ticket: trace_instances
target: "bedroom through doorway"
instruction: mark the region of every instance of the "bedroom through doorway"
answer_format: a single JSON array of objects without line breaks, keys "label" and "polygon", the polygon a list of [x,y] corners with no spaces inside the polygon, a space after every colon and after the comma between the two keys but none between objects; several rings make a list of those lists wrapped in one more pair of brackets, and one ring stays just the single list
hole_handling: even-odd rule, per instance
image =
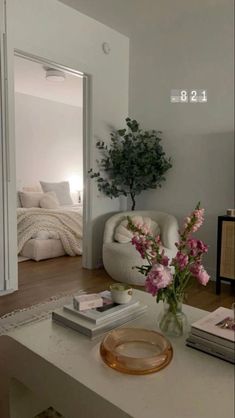
[{"label": "bedroom through doorway", "polygon": [[19,285],[36,286],[38,291],[45,291],[45,285],[49,292],[48,296],[58,293],[58,286],[61,291],[66,291],[66,281],[65,274],[69,275],[69,271],[77,266],[78,271],[82,268],[84,185],[84,134],[83,130],[84,118],[84,86],[82,73],[42,60],[33,58],[16,52],[14,59],[15,111],[16,182],[17,208],[18,272]]}]

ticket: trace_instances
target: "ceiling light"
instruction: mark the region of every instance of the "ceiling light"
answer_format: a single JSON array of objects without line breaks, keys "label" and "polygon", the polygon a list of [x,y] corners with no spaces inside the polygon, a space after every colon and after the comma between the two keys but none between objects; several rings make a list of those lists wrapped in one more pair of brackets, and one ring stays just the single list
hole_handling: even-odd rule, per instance
[{"label": "ceiling light", "polygon": [[58,70],[49,68],[50,69],[46,69],[46,78],[48,81],[59,82],[64,81],[65,79],[65,75],[63,71]]}]

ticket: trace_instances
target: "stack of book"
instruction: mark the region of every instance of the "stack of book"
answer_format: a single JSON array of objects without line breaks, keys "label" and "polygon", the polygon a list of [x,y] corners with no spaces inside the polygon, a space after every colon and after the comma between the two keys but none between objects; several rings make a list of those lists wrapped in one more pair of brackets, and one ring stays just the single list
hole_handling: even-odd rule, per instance
[{"label": "stack of book", "polygon": [[81,311],[74,309],[73,303],[66,305],[61,309],[56,310],[52,314],[52,319],[58,323],[73,329],[90,337],[93,338],[135,319],[145,313],[147,309],[147,305],[142,304],[140,301],[132,299],[128,304],[117,304],[112,302],[110,292],[106,291],[100,293],[105,302],[103,307]]},{"label": "stack of book", "polygon": [[199,320],[191,325],[191,332],[185,343],[189,346],[207,353],[233,363],[235,362],[235,353],[234,349],[235,337],[235,331],[234,312],[231,310],[226,308],[220,307],[213,312],[208,314],[207,316]]}]

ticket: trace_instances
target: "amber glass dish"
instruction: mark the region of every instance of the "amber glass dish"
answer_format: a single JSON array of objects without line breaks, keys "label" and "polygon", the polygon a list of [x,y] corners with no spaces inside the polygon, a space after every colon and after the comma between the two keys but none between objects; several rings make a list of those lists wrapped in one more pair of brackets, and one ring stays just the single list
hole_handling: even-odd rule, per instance
[{"label": "amber glass dish", "polygon": [[133,328],[120,328],[112,331],[106,335],[100,346],[100,353],[103,360],[110,367],[124,373],[139,375],[156,372],[167,366],[171,360],[173,355],[173,350],[169,341],[161,334],[157,332],[145,329]]}]

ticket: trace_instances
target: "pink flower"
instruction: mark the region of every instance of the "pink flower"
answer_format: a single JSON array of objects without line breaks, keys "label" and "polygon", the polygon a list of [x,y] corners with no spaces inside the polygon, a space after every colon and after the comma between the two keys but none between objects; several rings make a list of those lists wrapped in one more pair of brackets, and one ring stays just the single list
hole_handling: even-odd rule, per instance
[{"label": "pink flower", "polygon": [[[174,260],[178,266],[180,270],[182,270],[187,266],[189,259],[187,254],[181,253],[183,252],[178,251]],[[174,264],[175,266],[175,263]]]},{"label": "pink flower", "polygon": [[194,210],[192,214],[195,218],[194,223],[192,228],[192,232],[196,232],[203,223],[204,221],[204,211],[206,211],[202,208],[200,209],[198,209]]},{"label": "pink flower", "polygon": [[210,277],[206,271],[203,267],[202,265],[202,268],[200,270],[197,278],[199,282],[200,283],[205,286],[206,286],[210,278]]},{"label": "pink flower", "polygon": [[135,221],[134,225],[140,230],[141,234],[145,235],[149,235],[150,234],[150,230],[147,224],[143,223],[144,224],[140,223],[136,223]]},{"label": "pink flower", "polygon": [[167,267],[169,263],[169,259],[165,254],[165,252],[163,248],[160,254],[159,253],[159,257],[158,259],[159,263],[166,267]]},{"label": "pink flower", "polygon": [[169,263],[169,258],[165,255],[163,255],[161,259],[161,264],[166,267],[167,267]]},{"label": "pink flower", "polygon": [[145,286],[146,290],[154,296],[156,295],[159,290],[160,289],[165,288],[172,282],[173,278],[170,267],[166,267],[161,264],[154,264],[148,274],[146,279]]},{"label": "pink flower", "polygon": [[197,246],[199,250],[203,253],[207,253],[208,251],[208,247],[203,241],[199,240],[197,242]]},{"label": "pink flower", "polygon": [[196,263],[191,266],[190,270],[194,277],[198,280],[200,284],[205,285],[203,286],[207,285],[208,281],[209,281],[210,277],[204,268],[200,263]]},{"label": "pink flower", "polygon": [[155,238],[156,245],[157,244],[160,246],[162,246],[162,244],[161,240],[160,235],[157,235]]},{"label": "pink flower", "polygon": [[[192,238],[192,233],[198,230],[204,220],[204,209],[199,208],[200,203],[198,203],[195,209],[185,220],[183,232],[179,231],[179,241],[175,243],[177,250],[175,257],[170,260],[165,254],[160,236],[152,236],[147,223],[133,223],[129,218],[129,228],[134,234],[132,239],[132,243],[141,256],[147,262],[138,269],[144,274],[148,272],[145,283],[146,290],[154,296],[158,295],[157,301],[175,297],[175,292],[183,293],[189,281],[193,276],[200,283],[205,286],[208,282],[210,277],[201,263],[203,254],[208,252],[208,248],[202,240]],[[173,274],[169,266],[175,267],[175,271]]]},{"label": "pink flower", "polygon": [[136,249],[140,254],[143,259],[145,258],[145,254],[147,250],[149,245],[145,238],[145,237],[138,235],[134,235],[131,242],[132,242]]},{"label": "pink flower", "polygon": [[184,228],[188,228],[186,227],[190,224],[191,220],[191,217],[186,217],[184,221]]},{"label": "pink flower", "polygon": [[208,247],[203,241],[195,239],[188,239],[187,241],[187,245],[190,250],[190,254],[193,256],[201,255],[201,254],[209,252],[208,251]]},{"label": "pink flower", "polygon": [[191,215],[185,218],[184,229],[187,230],[187,234],[189,234],[191,232],[196,232],[203,223],[204,219],[204,211],[206,211],[202,208],[200,209],[195,209],[191,214]]},{"label": "pink flower", "polygon": [[197,240],[195,239],[188,239],[187,242],[188,247],[192,249],[196,249],[197,247]]},{"label": "pink flower", "polygon": [[146,223],[134,222],[133,221],[133,225],[137,228],[139,229],[139,230],[142,235],[150,235],[151,232],[149,227]]}]

